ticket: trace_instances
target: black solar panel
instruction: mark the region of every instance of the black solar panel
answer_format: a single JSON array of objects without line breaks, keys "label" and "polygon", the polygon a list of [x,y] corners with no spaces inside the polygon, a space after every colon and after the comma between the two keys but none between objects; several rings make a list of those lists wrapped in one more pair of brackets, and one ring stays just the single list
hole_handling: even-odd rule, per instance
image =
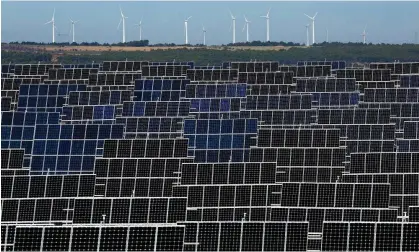
[{"label": "black solar panel", "polygon": [[191,67],[190,65],[174,65],[170,64],[168,65],[152,65],[142,66],[142,68],[141,72],[143,76],[148,77],[153,76],[151,77],[158,76],[185,76],[187,73],[188,69],[192,68]]},{"label": "black solar panel", "polygon": [[89,75],[88,80],[89,78],[89,85],[134,85],[134,81],[141,78],[142,74],[141,73],[133,72],[97,72],[99,73],[94,73]]},{"label": "black solar panel", "polygon": [[48,73],[49,69],[60,68],[63,66],[59,64],[15,64],[14,71],[14,75],[48,75]]},{"label": "black solar panel", "polygon": [[274,72],[278,70],[279,62],[265,62],[261,61],[259,62],[231,62],[230,64],[230,68],[233,69],[238,69],[239,72]]},{"label": "black solar panel", "polygon": [[102,67],[102,71],[141,71],[142,66],[150,64],[146,61],[104,61]]},{"label": "black solar panel", "polygon": [[58,68],[54,69],[49,69],[48,74],[48,79],[51,80],[71,80],[88,79],[90,74],[94,74],[98,73],[98,69],[96,68]]}]

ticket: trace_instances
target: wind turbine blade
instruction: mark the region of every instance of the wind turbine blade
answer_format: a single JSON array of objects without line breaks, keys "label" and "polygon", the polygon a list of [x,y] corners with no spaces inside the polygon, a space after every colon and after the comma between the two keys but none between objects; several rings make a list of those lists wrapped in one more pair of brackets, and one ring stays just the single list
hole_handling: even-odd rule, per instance
[{"label": "wind turbine blade", "polygon": [[235,19],[235,17],[229,9],[230,14],[232,19]]},{"label": "wind turbine blade", "polygon": [[364,28],[364,33],[365,33],[367,26],[366,24]]},{"label": "wind turbine blade", "polygon": [[119,29],[120,25],[122,21],[122,18],[121,18],[117,28],[118,31]]},{"label": "wind turbine blade", "polygon": [[269,17],[269,16],[271,9],[270,7],[269,9],[266,16]]},{"label": "wind turbine blade", "polygon": [[243,27],[242,31],[243,33],[246,27],[247,23],[245,23]]},{"label": "wind turbine blade", "polygon": [[53,20],[55,16],[55,9],[54,7],[53,16]]},{"label": "wind turbine blade", "polygon": [[318,12],[317,11],[313,17],[313,19],[317,16]]},{"label": "wind turbine blade", "polygon": [[52,20],[45,23],[44,24],[44,25],[48,24],[52,22],[52,21]]},{"label": "wind turbine blade", "polygon": [[304,15],[311,19],[313,18],[304,13]]}]

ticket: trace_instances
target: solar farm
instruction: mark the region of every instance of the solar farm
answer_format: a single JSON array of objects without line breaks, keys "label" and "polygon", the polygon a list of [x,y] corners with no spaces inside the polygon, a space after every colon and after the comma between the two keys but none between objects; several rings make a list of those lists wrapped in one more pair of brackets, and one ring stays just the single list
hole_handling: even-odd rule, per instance
[{"label": "solar farm", "polygon": [[200,66],[188,62],[106,61],[92,64],[16,64],[2,65],[1,78],[1,251],[419,251],[419,62],[368,63],[362,68],[348,67],[344,61],[300,61],[294,66],[272,61],[226,62],[218,66]]}]

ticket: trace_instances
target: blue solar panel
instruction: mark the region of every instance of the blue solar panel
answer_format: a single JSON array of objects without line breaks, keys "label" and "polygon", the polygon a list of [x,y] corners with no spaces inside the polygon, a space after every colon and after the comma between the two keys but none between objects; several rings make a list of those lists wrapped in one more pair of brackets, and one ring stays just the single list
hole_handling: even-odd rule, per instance
[{"label": "blue solar panel", "polygon": [[185,97],[186,86],[189,82],[189,80],[183,80],[177,79],[169,80],[163,80],[155,79],[153,80],[136,80],[135,83],[134,96],[136,101],[178,101],[181,97]]},{"label": "blue solar panel", "polygon": [[[93,171],[95,157],[102,155],[103,144],[105,139],[119,139],[123,137],[124,125],[100,125],[91,124],[87,125],[44,125],[37,125],[33,143],[31,171],[44,171],[48,170],[62,172],[73,171]],[[48,134],[43,133],[48,131]]]},{"label": "blue solar panel", "polygon": [[57,112],[61,112],[64,105],[67,101],[67,95],[72,91],[86,91],[86,85],[64,84],[33,84],[27,85],[23,84],[20,85],[18,106],[17,110],[22,111]]},{"label": "blue solar panel", "polygon": [[248,160],[249,148],[254,142],[252,138],[256,136],[257,130],[257,119],[230,119],[220,120],[186,119],[184,125],[184,136],[189,139],[190,154],[195,156],[195,162],[226,162],[230,161],[237,162],[243,162]]},{"label": "blue solar panel", "polygon": [[419,87],[419,74],[414,74],[416,75],[401,75],[400,78],[400,87]]}]

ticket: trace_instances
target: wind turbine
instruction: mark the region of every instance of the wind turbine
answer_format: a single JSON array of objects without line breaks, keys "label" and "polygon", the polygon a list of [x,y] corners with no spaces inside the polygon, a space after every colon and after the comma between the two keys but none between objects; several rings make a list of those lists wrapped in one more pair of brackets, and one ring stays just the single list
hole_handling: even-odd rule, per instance
[{"label": "wind turbine", "polygon": [[261,16],[261,17],[266,18],[267,25],[266,36],[266,41],[270,41],[270,35],[269,37],[270,33],[269,20],[269,16],[271,8],[270,7],[266,15],[265,16]]},{"label": "wind turbine", "polygon": [[363,36],[363,44],[366,44],[366,30],[367,24],[364,28],[364,30],[362,34],[360,35]]},{"label": "wind turbine", "polygon": [[70,31],[72,35],[72,42],[75,43],[75,23],[79,22],[79,20],[75,21],[74,21],[70,18],[71,23],[71,27]]},{"label": "wind turbine", "polygon": [[310,46],[309,37],[309,28],[310,24],[308,24],[304,27],[306,27],[306,45],[307,47]]},{"label": "wind turbine", "polygon": [[251,22],[245,17],[247,16],[244,16],[245,22],[245,24],[242,30],[242,33],[246,27],[246,42],[249,42],[249,25]]},{"label": "wind turbine", "polygon": [[205,47],[206,43],[206,31],[204,26],[202,24],[203,38],[203,44]]},{"label": "wind turbine", "polygon": [[122,21],[123,36],[122,40],[124,40],[121,42],[125,43],[126,42],[125,37],[125,19],[129,17],[124,16],[123,12],[122,11],[121,7],[120,6],[120,11],[121,17],[120,21],[118,25],[118,29],[117,27],[118,30]]},{"label": "wind turbine", "polygon": [[308,17],[308,18],[312,20],[312,44],[315,44],[315,29],[314,22],[315,24],[315,19],[318,13],[316,11],[316,14],[312,17],[311,17],[304,13],[304,15]]},{"label": "wind turbine", "polygon": [[[233,37],[233,45],[236,41],[235,35],[236,31],[235,29],[236,27],[236,19],[231,12],[230,10],[231,20],[232,18]],[[231,30],[231,25],[230,28]]]},{"label": "wind turbine", "polygon": [[142,18],[139,23],[134,25],[134,26],[138,26],[140,30],[140,42],[142,39]]},{"label": "wind turbine", "polygon": [[187,46],[188,42],[188,20],[193,16],[188,17],[187,20],[186,18],[184,22],[185,36],[185,43]]},{"label": "wind turbine", "polygon": [[55,7],[54,9],[52,19],[44,24],[45,25],[51,23],[52,23],[52,43],[55,43],[55,28],[56,30],[55,21]]}]

